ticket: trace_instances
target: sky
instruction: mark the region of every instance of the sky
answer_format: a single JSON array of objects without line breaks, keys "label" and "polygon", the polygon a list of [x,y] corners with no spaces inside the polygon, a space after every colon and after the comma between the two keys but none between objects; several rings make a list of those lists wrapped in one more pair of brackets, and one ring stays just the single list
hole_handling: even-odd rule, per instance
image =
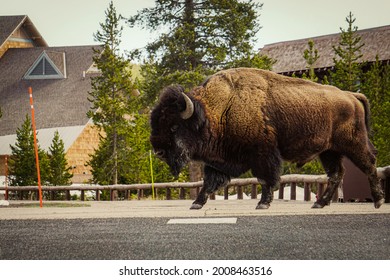
[{"label": "sky", "polygon": [[[355,24],[359,29],[363,29],[381,26],[390,25],[390,1],[386,0],[327,0],[323,1],[311,0],[253,0],[263,4],[259,21],[262,28],[256,36],[257,41],[254,47],[258,49],[268,44],[291,40],[308,38],[323,35],[336,33],[340,32],[340,27],[347,28],[346,17],[351,11],[356,19]],[[0,15],[28,15],[49,46],[72,46],[98,44],[93,40],[93,35],[99,28],[99,23],[105,20],[105,11],[108,7],[110,0],[0,0]],[[125,29],[122,36],[122,49],[131,50],[144,47],[147,43],[153,41],[157,34],[152,34],[147,30],[129,28],[124,25]],[[125,17],[134,15],[143,8],[154,6],[154,0],[114,0],[114,5],[118,13]]]}]

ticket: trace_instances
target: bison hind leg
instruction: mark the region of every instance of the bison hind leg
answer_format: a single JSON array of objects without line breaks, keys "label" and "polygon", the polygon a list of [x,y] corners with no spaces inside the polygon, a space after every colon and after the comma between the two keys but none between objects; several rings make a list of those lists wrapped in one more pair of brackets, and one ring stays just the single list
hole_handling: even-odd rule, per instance
[{"label": "bison hind leg", "polygon": [[373,145],[369,142],[366,149],[362,149],[355,153],[351,153],[348,157],[361,171],[367,175],[369,182],[371,192],[374,202],[374,207],[379,209],[384,202],[385,202],[383,189],[380,187],[379,182],[377,175],[376,162],[376,157],[375,155],[376,151]]},{"label": "bison hind leg", "polygon": [[336,152],[332,151],[326,151],[321,153],[319,157],[324,168],[328,176],[328,186],[324,193],[317,200],[313,205],[312,208],[322,208],[327,205],[329,205],[332,198],[336,190],[340,187],[345,171],[345,170],[342,164],[342,155]]}]

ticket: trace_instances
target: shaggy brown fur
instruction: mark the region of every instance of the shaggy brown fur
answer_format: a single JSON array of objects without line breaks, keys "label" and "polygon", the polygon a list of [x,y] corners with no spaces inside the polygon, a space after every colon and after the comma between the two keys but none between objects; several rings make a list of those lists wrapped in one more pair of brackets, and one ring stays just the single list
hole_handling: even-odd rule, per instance
[{"label": "shaggy brown fur", "polygon": [[[205,174],[205,186],[192,207],[199,210],[206,201],[207,193],[211,193],[228,182],[231,176],[237,176],[250,169],[263,185],[263,196],[257,208],[268,208],[272,199],[272,188],[277,184],[282,159],[302,165],[318,156],[329,176],[329,189],[313,206],[318,208],[328,204],[334,191],[341,183],[344,171],[341,161],[343,156],[347,156],[369,177],[372,194],[377,208],[383,203],[383,194],[377,185],[374,149],[368,138],[369,105],[365,95],[342,91],[334,87],[321,85],[305,80],[283,76],[264,70],[245,68],[239,68],[222,71],[212,76],[202,85],[194,89],[188,96],[192,99],[195,106],[194,114],[189,120],[177,120],[175,115],[186,109],[178,88],[169,88],[161,95],[160,102],[152,114],[152,143],[155,149],[172,155],[163,159],[176,171],[189,159],[201,160],[206,163]],[[173,124],[183,130],[173,135],[169,134],[168,130]],[[173,109],[168,117],[167,108]]]},{"label": "shaggy brown fur", "polygon": [[[203,104],[214,134],[220,138],[225,136],[233,139],[243,144],[257,144],[260,139],[278,146],[284,159],[298,161],[303,163],[311,160],[313,156],[335,144],[343,146],[366,138],[367,130],[365,123],[365,114],[364,107],[355,96],[359,96],[363,100],[367,99],[360,94],[345,92],[331,86],[324,86],[305,80],[282,76],[268,71],[242,68],[223,71],[211,77],[203,86],[197,88],[192,91],[193,97]],[[355,137],[358,132],[360,137]]]}]

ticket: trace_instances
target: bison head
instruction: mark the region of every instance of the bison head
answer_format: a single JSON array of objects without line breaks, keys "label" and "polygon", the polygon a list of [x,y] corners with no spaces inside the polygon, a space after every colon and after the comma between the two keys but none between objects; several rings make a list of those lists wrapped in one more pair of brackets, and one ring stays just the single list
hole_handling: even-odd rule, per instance
[{"label": "bison head", "polygon": [[150,140],[157,157],[166,162],[169,166],[173,175],[177,176],[193,155],[196,144],[197,133],[204,122],[204,115],[200,107],[199,103],[193,100],[186,94],[181,86],[169,86],[162,91],[158,103],[151,113],[151,133]]}]

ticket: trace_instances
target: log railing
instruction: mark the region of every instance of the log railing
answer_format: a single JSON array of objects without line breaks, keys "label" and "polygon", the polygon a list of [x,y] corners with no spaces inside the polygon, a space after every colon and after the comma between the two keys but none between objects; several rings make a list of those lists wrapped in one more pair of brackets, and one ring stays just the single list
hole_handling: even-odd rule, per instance
[{"label": "log railing", "polygon": [[[53,193],[57,191],[65,192],[65,200],[71,200],[70,191],[80,191],[80,199],[85,201],[85,191],[95,191],[96,195],[94,199],[99,201],[101,191],[108,190],[110,193],[110,200],[117,200],[116,192],[124,192],[124,198],[129,199],[130,195],[130,191],[137,191],[137,198],[142,200],[144,190],[152,190],[152,184],[149,183],[145,184],[117,185],[98,185],[66,186],[42,186],[42,191],[51,194],[47,197],[53,197]],[[277,199],[284,199],[284,189],[287,185],[291,187],[290,200],[296,200],[296,187],[303,184],[304,190],[304,200],[307,201],[311,200],[311,190],[315,189],[317,195],[321,195],[327,186],[327,179],[326,175],[283,175],[280,179],[279,195]],[[238,199],[243,199],[243,188],[250,188],[250,197],[256,200],[260,184],[259,184],[256,178],[247,178],[243,179],[233,179],[223,191],[224,199],[228,199],[229,195],[228,189],[235,186]],[[195,189],[197,193],[203,185],[203,181],[196,182],[184,182],[162,183],[154,183],[155,190],[165,189],[165,199],[169,200],[172,199],[171,189],[179,189],[179,199],[185,199],[186,195],[186,190],[191,189]],[[390,166],[377,169],[381,184],[385,192],[385,199],[386,203],[390,203]],[[1,186],[0,190],[4,190],[6,199],[13,193],[32,192],[38,192],[38,186]],[[332,200],[338,201],[337,192]],[[213,194],[210,199],[216,199]]]}]

